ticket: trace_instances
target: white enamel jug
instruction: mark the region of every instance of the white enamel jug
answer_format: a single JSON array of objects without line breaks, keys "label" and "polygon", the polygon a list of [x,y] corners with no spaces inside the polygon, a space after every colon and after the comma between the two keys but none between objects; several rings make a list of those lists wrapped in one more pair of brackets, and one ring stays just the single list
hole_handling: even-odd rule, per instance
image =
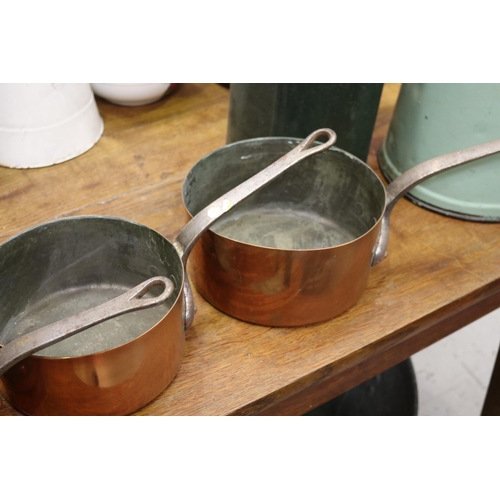
[{"label": "white enamel jug", "polygon": [[67,84],[55,83],[40,84],[34,83],[0,84],[0,165],[13,168],[30,168],[43,167],[60,163],[80,155],[90,149],[99,139],[103,132],[103,121],[99,114],[90,84],[86,83]]}]

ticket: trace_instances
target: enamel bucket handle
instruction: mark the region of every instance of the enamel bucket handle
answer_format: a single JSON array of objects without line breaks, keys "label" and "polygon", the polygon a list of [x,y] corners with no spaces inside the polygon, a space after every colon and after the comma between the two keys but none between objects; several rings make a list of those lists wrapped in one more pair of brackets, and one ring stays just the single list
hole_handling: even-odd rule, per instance
[{"label": "enamel bucket handle", "polygon": [[[231,190],[210,204],[191,219],[181,231],[173,244],[181,259],[185,270],[188,257],[196,242],[209,227],[224,214],[294,165],[307,158],[329,149],[336,142],[336,134],[331,129],[319,129],[312,133],[297,146],[285,155],[252,177]],[[185,303],[185,329],[189,328],[194,318],[195,306],[186,271],[186,278],[184,287]],[[324,136],[328,138],[326,142],[312,146],[317,139]]]},{"label": "enamel bucket handle", "polygon": [[381,224],[381,228],[378,240],[373,253],[372,261],[372,265],[376,265],[384,259],[387,253],[390,217],[393,208],[398,200],[414,187],[423,181],[439,173],[490,155],[500,152],[500,138],[486,143],[436,157],[413,167],[392,181],[386,188],[386,205]]}]

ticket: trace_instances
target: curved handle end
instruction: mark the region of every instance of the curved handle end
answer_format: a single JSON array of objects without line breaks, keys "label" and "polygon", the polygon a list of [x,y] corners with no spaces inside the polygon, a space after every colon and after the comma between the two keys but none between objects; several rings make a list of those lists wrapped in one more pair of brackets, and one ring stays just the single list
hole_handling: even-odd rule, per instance
[{"label": "curved handle end", "polygon": [[[313,155],[317,152],[323,151],[329,148],[334,145],[337,139],[337,135],[332,129],[326,128],[322,128],[313,132],[306,137],[299,145],[296,149],[296,152],[302,152],[308,149]],[[327,137],[327,141],[313,148],[309,148],[317,139],[324,136]]]}]

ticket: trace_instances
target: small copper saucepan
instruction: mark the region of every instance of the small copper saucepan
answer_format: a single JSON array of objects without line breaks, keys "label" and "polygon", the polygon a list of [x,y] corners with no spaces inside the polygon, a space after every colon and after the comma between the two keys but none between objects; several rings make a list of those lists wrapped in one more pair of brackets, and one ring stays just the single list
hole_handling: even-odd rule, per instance
[{"label": "small copper saucepan", "polygon": [[[500,139],[492,142],[439,157],[413,167],[386,187],[368,165],[345,151],[333,148],[289,170],[277,181],[273,182],[220,219],[203,236],[194,249],[192,259],[196,287],[207,301],[227,314],[248,322],[272,326],[297,326],[324,321],[336,317],[355,304],[366,288],[371,267],[385,257],[388,239],[390,213],[395,203],[416,184],[440,172],[500,151]],[[189,215],[194,216],[214,199],[296,146],[298,139],[284,138],[260,138],[233,143],[213,152],[198,162],[188,174],[183,187],[183,200]]]},{"label": "small copper saucepan", "polygon": [[[25,413],[39,415],[82,415],[129,414],[148,403],[167,387],[179,369],[184,348],[184,330],[190,326],[194,315],[194,305],[185,271],[185,265],[192,247],[201,235],[216,219],[296,163],[328,149],[335,142],[336,134],[326,128],[313,133],[295,148],[250,179],[231,189],[204,209],[184,227],[173,244],[151,228],[130,221],[109,217],[78,217],[61,219],[37,226],[14,237],[0,245],[0,343],[6,355],[0,358],[0,374],[5,369],[0,381],[0,389],[13,406]],[[83,314],[88,309],[111,300],[153,276],[164,277],[165,296],[150,309],[129,312],[100,323],[92,319],[82,326],[91,328],[81,331],[82,323],[73,331],[61,328],[60,320]],[[141,288],[127,292],[134,297],[147,291]],[[313,141],[325,135],[328,141],[318,144]],[[160,297],[151,290],[151,301]]]}]

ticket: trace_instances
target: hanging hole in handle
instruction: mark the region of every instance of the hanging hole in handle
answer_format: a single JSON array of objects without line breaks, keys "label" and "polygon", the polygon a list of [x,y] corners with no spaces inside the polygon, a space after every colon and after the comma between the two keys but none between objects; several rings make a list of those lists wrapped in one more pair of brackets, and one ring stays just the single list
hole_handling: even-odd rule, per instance
[{"label": "hanging hole in handle", "polygon": [[[315,131],[305,138],[302,144],[301,150],[304,151],[309,148],[312,150],[321,148],[327,149],[335,144],[337,137],[336,133],[332,130],[328,128],[323,128]],[[311,147],[314,142],[322,142],[317,140],[322,137],[326,137],[327,140],[318,145],[313,148]]]},{"label": "hanging hole in handle", "polygon": [[159,293],[151,293],[154,295],[154,299],[158,299],[162,297],[167,298],[171,295],[174,290],[174,285],[169,278],[163,277],[158,276],[150,279],[134,294],[134,299],[141,299],[149,292],[154,288],[163,287],[163,291]]}]

